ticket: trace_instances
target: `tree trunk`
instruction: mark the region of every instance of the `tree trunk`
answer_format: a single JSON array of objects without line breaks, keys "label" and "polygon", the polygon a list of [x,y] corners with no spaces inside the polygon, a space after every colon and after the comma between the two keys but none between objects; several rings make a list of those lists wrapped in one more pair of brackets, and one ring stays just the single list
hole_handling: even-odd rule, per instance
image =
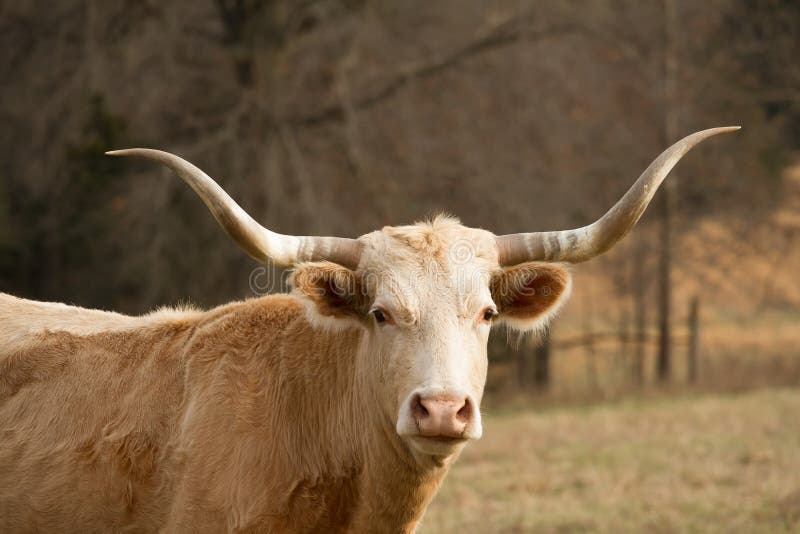
[{"label": "tree trunk", "polygon": [[593,312],[593,294],[591,286],[587,289],[587,297],[585,303],[583,314],[583,335],[584,339],[587,388],[591,394],[598,390],[598,386],[596,364],[596,354],[594,333]]},{"label": "tree trunk", "polygon": [[644,275],[644,263],[649,249],[646,239],[641,237],[635,255],[632,281],[633,289],[634,325],[634,351],[631,369],[631,377],[635,384],[640,387],[644,384],[644,364],[646,356],[647,316],[647,298],[646,283]]},{"label": "tree trunk", "polygon": [[619,362],[624,367],[629,365],[630,359],[629,349],[630,339],[630,313],[628,299],[623,299],[620,306],[618,331],[619,353]]},{"label": "tree trunk", "polygon": [[[657,365],[657,377],[660,382],[669,381],[671,370],[671,353],[672,345],[671,334],[672,282],[671,278],[672,262],[672,222],[676,191],[676,178],[672,177],[665,182],[661,203],[660,240],[661,249],[659,271],[659,339]],[[665,28],[664,61],[664,140],[663,145],[667,146],[676,139],[677,132],[677,119],[676,78],[678,65],[677,58],[677,15],[676,0],[663,0]]]},{"label": "tree trunk", "polygon": [[520,390],[526,390],[528,383],[527,378],[528,372],[527,351],[526,351],[523,343],[522,343],[514,349],[514,351],[516,358],[517,383]]},{"label": "tree trunk", "polygon": [[687,377],[690,384],[696,383],[698,374],[698,365],[697,367],[699,352],[699,296],[694,296],[691,301],[688,319],[688,323],[689,337],[688,346]]},{"label": "tree trunk", "polygon": [[[661,246],[659,268],[659,289],[658,293],[659,333],[656,375],[660,382],[669,381],[671,369],[671,306],[672,289],[671,272],[672,259],[671,248],[671,201],[672,194],[666,194],[662,199],[662,211],[661,215],[660,242]],[[672,188],[667,188],[665,192],[670,192]]]},{"label": "tree trunk", "polygon": [[548,332],[543,335],[540,343],[536,348],[534,352],[533,371],[533,383],[536,388],[542,390],[548,390],[550,383],[550,367],[551,345],[551,334]]}]

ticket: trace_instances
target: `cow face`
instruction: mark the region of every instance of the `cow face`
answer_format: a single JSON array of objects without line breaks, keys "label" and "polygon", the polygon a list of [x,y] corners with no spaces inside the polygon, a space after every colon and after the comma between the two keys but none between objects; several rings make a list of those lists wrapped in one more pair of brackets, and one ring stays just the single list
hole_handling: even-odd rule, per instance
[{"label": "cow face", "polygon": [[454,219],[440,217],[429,223],[403,227],[389,227],[362,237],[363,250],[359,266],[355,271],[330,263],[315,263],[299,266],[292,277],[296,292],[310,301],[310,319],[323,328],[362,328],[361,366],[377,406],[415,454],[440,457],[454,454],[467,441],[482,436],[480,405],[487,372],[487,342],[491,326],[504,323],[515,330],[528,331],[543,327],[570,292],[570,275],[560,265],[527,263],[507,268],[499,268],[494,234],[462,226]]}]

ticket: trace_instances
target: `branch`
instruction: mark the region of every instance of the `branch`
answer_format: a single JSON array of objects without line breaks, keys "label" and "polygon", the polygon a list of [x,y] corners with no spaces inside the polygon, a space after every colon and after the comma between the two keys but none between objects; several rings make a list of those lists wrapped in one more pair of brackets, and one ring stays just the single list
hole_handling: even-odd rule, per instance
[{"label": "branch", "polygon": [[[373,92],[355,99],[348,105],[353,110],[368,109],[393,96],[400,90],[414,81],[424,79],[436,75],[480,54],[522,41],[534,41],[581,30],[577,26],[569,24],[557,25],[532,32],[525,32],[520,23],[532,19],[532,15],[517,17],[495,26],[478,39],[463,46],[446,55],[424,62],[413,64],[402,69],[400,73]],[[290,117],[284,120],[289,123],[301,126],[312,126],[343,119],[348,110],[340,101],[309,115]]]}]

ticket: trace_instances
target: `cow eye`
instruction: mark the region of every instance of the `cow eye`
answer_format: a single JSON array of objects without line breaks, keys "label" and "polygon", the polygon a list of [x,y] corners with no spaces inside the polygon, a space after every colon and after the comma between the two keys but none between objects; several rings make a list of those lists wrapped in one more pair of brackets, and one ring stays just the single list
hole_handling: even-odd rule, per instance
[{"label": "cow eye", "polygon": [[384,311],[378,308],[374,308],[370,313],[374,316],[376,322],[379,324],[385,323],[387,319]]},{"label": "cow eye", "polygon": [[483,319],[484,321],[489,322],[493,320],[494,318],[498,316],[498,313],[494,308],[490,307],[484,310],[483,315]]}]

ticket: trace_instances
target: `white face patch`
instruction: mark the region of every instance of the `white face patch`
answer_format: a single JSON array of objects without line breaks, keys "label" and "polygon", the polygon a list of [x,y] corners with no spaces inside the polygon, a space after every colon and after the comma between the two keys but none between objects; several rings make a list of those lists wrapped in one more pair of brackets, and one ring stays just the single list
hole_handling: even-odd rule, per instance
[{"label": "white face patch", "polygon": [[[373,309],[380,310],[383,321],[374,320],[367,333],[369,350],[374,352],[375,371],[386,386],[382,401],[387,414],[395,418],[398,435],[412,438],[420,433],[420,417],[431,410],[423,408],[415,412],[413,404],[440,402],[443,398],[449,403],[463,403],[467,408],[454,405],[442,417],[443,421],[461,409],[465,424],[455,426],[436,420],[442,433],[458,433],[462,439],[477,439],[482,433],[479,408],[487,373],[487,344],[491,323],[485,311],[495,309],[490,290],[491,275],[498,269],[493,235],[484,231],[465,228],[451,219],[438,219],[429,225],[387,229],[367,235],[362,264],[365,287],[374,296]],[[443,452],[441,444],[423,444],[422,448],[450,454],[459,440],[455,440]]]}]

